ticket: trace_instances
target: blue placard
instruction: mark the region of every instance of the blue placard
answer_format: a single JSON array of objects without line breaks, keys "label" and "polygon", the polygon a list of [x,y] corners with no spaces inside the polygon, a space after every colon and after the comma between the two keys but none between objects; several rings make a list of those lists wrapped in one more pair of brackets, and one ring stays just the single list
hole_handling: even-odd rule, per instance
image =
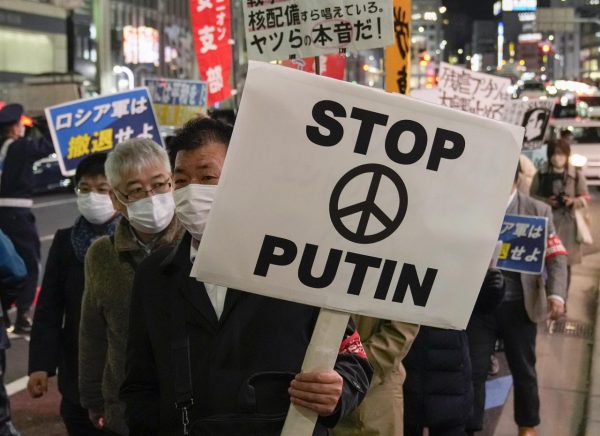
[{"label": "blue placard", "polygon": [[90,155],[109,152],[119,143],[132,138],[139,137],[149,138],[162,145],[162,141],[158,125],[147,87],[100,97],[79,100],[51,107],[45,110],[55,148],[63,175],[68,176],[74,175],[77,166],[82,159]]},{"label": "blue placard", "polygon": [[208,86],[206,82],[174,79],[146,79],[144,85],[148,87],[153,103],[178,106],[186,106],[207,108]]},{"label": "blue placard", "polygon": [[543,269],[546,252],[547,242],[547,231],[548,221],[546,217],[540,217],[513,215],[506,215],[503,222],[499,238],[502,244],[498,258],[497,265],[498,269],[523,273],[540,274]]}]

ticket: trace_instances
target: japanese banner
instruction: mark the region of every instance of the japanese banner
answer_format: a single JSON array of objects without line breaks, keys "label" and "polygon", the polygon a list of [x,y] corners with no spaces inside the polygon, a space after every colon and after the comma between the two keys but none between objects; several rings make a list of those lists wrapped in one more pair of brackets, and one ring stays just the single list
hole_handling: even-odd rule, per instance
[{"label": "japanese banner", "polygon": [[355,50],[384,47],[393,42],[392,4],[391,0],[264,0],[243,0],[248,58],[257,60],[270,61],[287,59],[291,57],[303,58],[336,52],[345,48]]},{"label": "japanese banner", "polygon": [[385,48],[386,89],[389,92],[393,92],[407,95],[410,91],[411,51],[411,0],[394,0],[393,12],[394,22],[394,44]]},{"label": "japanese banner", "polygon": [[230,41],[231,37],[230,12],[230,0],[190,0],[192,29],[194,42],[201,80],[208,83],[208,107],[231,96],[230,76],[232,67],[232,55]]},{"label": "japanese banner", "polygon": [[553,99],[540,99],[536,100],[509,100],[505,106],[504,115],[504,121],[525,127],[525,135],[523,143],[523,149],[529,150],[541,148],[544,143],[545,134],[554,108],[554,103]]},{"label": "japanese banner", "polygon": [[[319,56],[320,71],[320,75],[333,78],[340,80],[344,80],[346,61],[346,54],[330,54],[328,55],[323,55]],[[292,59],[288,60],[284,60],[280,63],[285,66],[310,73],[315,73],[315,57],[310,57],[308,58]]]},{"label": "japanese banner", "polygon": [[450,65],[446,63],[441,63],[439,71],[438,92],[439,103],[445,106],[497,120],[503,120],[503,110],[511,95],[506,91],[511,83],[509,79],[476,72],[463,68]]},{"label": "japanese banner", "polygon": [[506,215],[503,222],[500,235],[500,240],[502,244],[498,258],[497,264],[497,268],[504,270],[522,273],[540,274],[543,270],[546,253],[547,235],[547,231],[548,221],[546,217],[523,216],[517,215]]},{"label": "japanese banner", "polygon": [[[523,128],[434,105],[404,96],[252,60],[218,191],[191,275],[203,281],[268,296],[341,311],[446,328],[465,328],[496,246],[521,147]],[[481,148],[481,137],[495,138]],[[241,226],[239,216],[252,217]]]},{"label": "japanese banner", "polygon": [[200,113],[206,112],[207,106],[207,82],[170,79],[146,79],[144,84],[148,87],[159,123],[164,126],[180,126]]},{"label": "japanese banner", "polygon": [[46,115],[62,174],[66,176],[74,175],[78,163],[88,155],[109,152],[119,143],[135,137],[149,138],[162,145],[162,141],[148,91],[145,87],[129,91],[94,98],[78,100],[44,109]]}]

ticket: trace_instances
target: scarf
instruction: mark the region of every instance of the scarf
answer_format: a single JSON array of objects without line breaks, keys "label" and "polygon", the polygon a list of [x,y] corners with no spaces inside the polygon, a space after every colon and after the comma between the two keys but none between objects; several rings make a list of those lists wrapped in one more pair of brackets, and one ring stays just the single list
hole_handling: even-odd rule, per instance
[{"label": "scarf", "polygon": [[75,255],[80,262],[84,262],[85,255],[88,249],[93,242],[100,237],[106,235],[113,235],[116,227],[120,219],[120,215],[117,216],[104,225],[98,226],[93,225],[82,216],[78,217],[71,231],[71,242]]}]

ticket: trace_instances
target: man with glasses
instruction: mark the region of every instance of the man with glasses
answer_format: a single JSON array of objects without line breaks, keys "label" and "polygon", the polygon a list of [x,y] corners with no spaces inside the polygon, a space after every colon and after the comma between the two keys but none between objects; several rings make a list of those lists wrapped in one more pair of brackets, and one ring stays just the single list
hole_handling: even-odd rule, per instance
[{"label": "man with glasses", "polygon": [[78,385],[78,341],[81,304],[84,288],[84,261],[86,253],[93,241],[105,235],[113,235],[120,217],[114,207],[109,196],[110,186],[106,178],[104,166],[106,159],[106,154],[97,154],[86,157],[77,166],[75,177],[78,210],[80,214],[70,228],[58,230],[53,240],[49,253],[41,290],[36,307],[32,329],[29,353],[29,375],[28,390],[31,398],[42,398],[48,390],[48,378],[58,373],[58,386],[62,396],[60,412],[68,432],[70,436],[88,436],[99,435],[103,433],[94,427],[88,418],[88,412],[80,404]]},{"label": "man with glasses", "polygon": [[115,209],[124,215],[112,237],[103,237],[92,244],[85,258],[85,288],[81,311],[79,363],[79,386],[82,406],[88,410],[89,416],[95,427],[104,429],[106,434],[127,435],[128,431],[124,415],[125,405],[119,401],[119,389],[125,375],[125,358],[128,333],[130,303],[133,277],[139,263],[157,248],[176,244],[182,235],[183,229],[174,215],[175,207],[171,169],[167,153],[162,147],[148,139],[138,138],[120,143],[108,157],[105,166],[107,178],[112,188],[109,194]]}]

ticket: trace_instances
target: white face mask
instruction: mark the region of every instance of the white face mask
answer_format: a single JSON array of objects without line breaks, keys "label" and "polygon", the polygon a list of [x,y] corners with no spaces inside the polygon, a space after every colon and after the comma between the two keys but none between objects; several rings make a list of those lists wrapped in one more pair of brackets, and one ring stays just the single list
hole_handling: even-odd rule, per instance
[{"label": "white face mask", "polygon": [[551,157],[551,163],[554,168],[560,169],[564,168],[567,162],[567,158],[564,154],[560,154],[558,155],[556,154]]},{"label": "white face mask", "polygon": [[128,215],[128,219],[133,228],[141,232],[151,234],[159,233],[168,227],[174,215],[175,208],[175,204],[172,191],[167,193],[150,196],[134,202],[126,204]]},{"label": "white face mask", "polygon": [[99,194],[94,192],[83,194],[77,194],[77,203],[78,209],[82,216],[88,221],[93,224],[99,225],[108,222],[116,213],[110,198],[108,194]]},{"label": "white face mask", "polygon": [[191,184],[175,191],[176,212],[177,216],[185,228],[192,236],[195,240],[200,240],[205,229],[209,213],[217,191],[217,185]]}]

